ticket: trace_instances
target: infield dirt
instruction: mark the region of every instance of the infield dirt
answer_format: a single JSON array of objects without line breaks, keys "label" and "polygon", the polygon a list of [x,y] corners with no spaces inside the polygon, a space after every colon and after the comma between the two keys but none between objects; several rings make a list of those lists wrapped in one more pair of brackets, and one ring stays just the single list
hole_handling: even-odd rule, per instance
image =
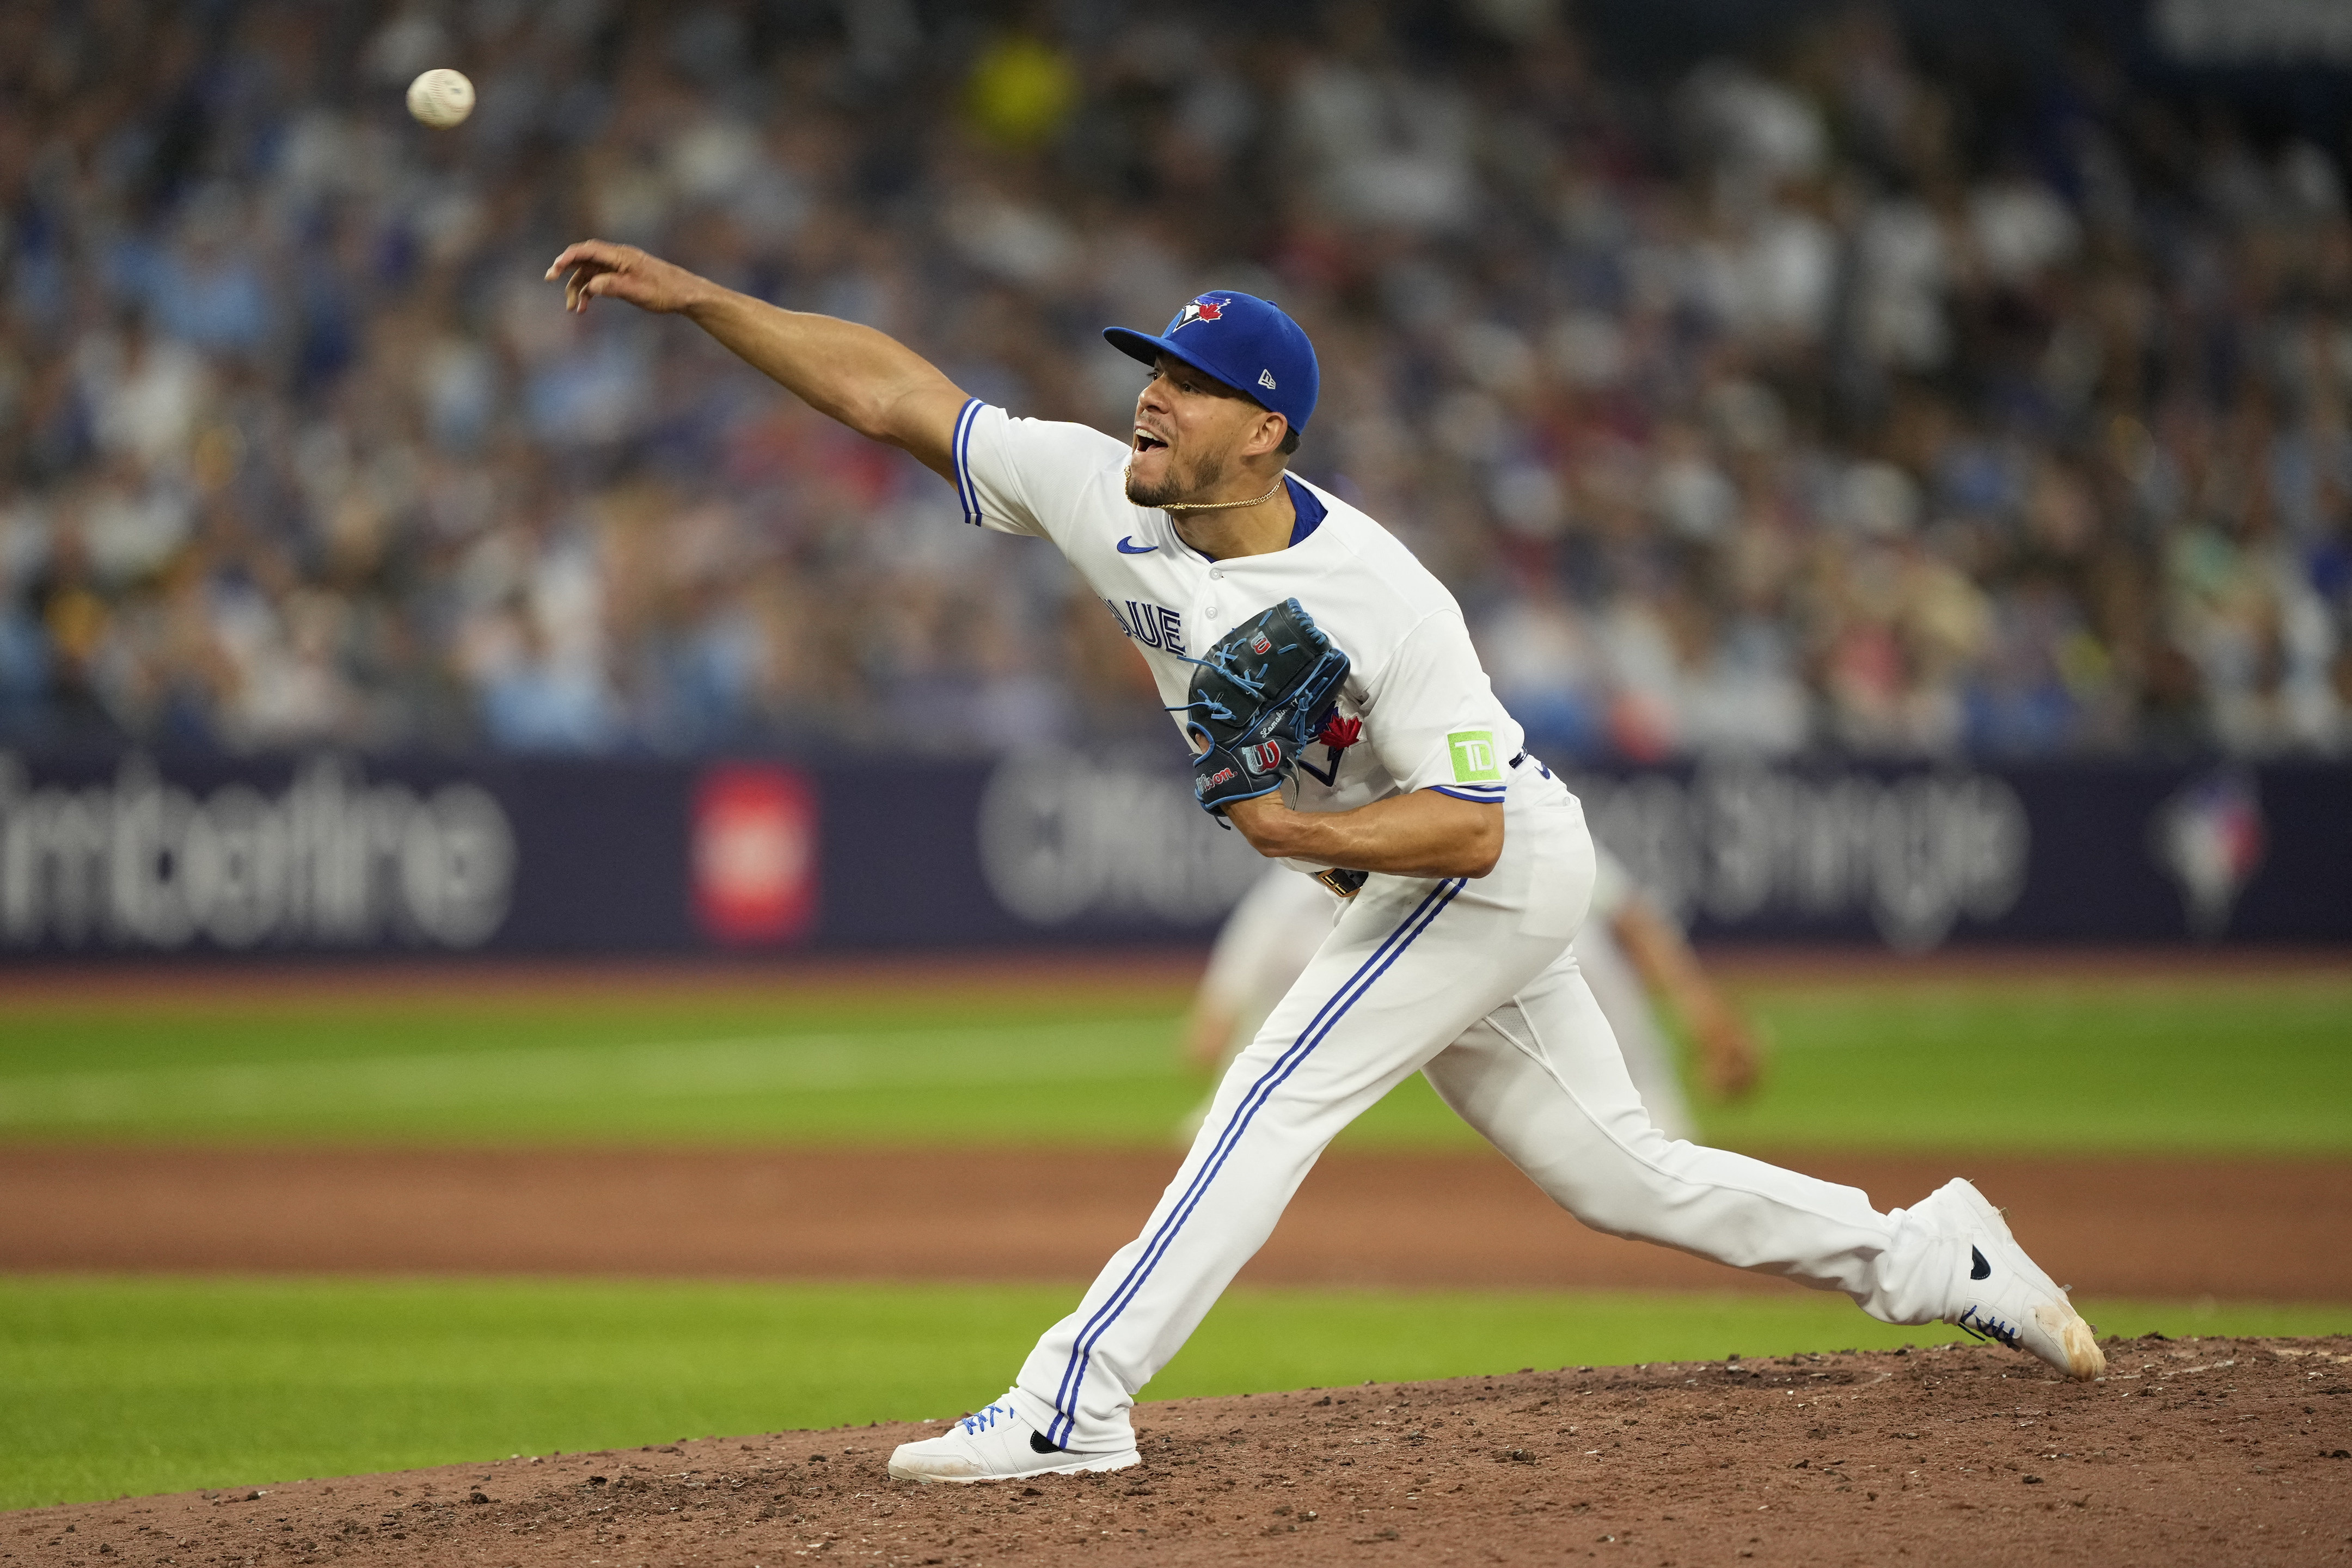
[{"label": "infield dirt", "polygon": [[894,1444],[940,1430],[940,1423],[792,1433],[41,1510],[0,1518],[0,1557],[79,1568],[105,1564],[437,1563],[520,1568],[851,1561],[890,1564],[1337,1563],[2319,1563],[2352,1558],[2352,1340],[2165,1340],[2109,1341],[2110,1377],[2095,1384],[2066,1384],[2019,1353],[1979,1347],[1605,1368],[1145,1405],[1135,1412],[1143,1464],[1112,1475],[957,1488],[890,1482],[883,1469]]},{"label": "infield dirt", "polygon": [[[1140,1226],[1179,1161],[1173,1151],[1057,1152],[1050,1163],[1023,1150],[568,1151],[156,1149],[32,1145],[0,1149],[0,1268],[1083,1281]],[[1881,1208],[1910,1204],[1954,1173],[1967,1173],[2010,1213],[2021,1242],[2075,1290],[2114,1299],[2352,1300],[2352,1162],[2159,1157],[1952,1158],[1793,1152],[1786,1163],[1868,1191]],[[1581,1227],[1498,1157],[1486,1153],[1335,1152],[1319,1163],[1244,1279],[1254,1285],[1791,1289],[1788,1284]]]}]

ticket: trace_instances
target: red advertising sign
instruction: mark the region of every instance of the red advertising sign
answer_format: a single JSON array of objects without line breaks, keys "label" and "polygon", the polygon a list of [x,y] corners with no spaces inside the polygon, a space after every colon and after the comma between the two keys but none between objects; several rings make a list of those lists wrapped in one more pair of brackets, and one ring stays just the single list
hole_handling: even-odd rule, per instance
[{"label": "red advertising sign", "polygon": [[695,912],[704,932],[729,946],[792,942],[807,935],[815,917],[818,879],[817,797],[809,779],[793,768],[771,764],[717,764],[701,774],[693,796],[692,880]]}]

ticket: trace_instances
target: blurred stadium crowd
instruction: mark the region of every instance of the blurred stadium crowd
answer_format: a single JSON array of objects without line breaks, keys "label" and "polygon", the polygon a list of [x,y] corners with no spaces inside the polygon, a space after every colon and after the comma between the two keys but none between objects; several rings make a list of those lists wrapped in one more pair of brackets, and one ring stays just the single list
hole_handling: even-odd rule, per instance
[{"label": "blurred stadium crowd", "polygon": [[[1869,8],[1822,16],[1747,59],[1713,58],[1660,83],[1610,74],[1546,0],[1412,8],[1078,5],[988,15],[910,0],[668,5],[485,0],[443,7],[18,0],[0,12],[0,744],[651,750],[848,744],[961,750],[1166,730],[1111,619],[1045,547],[962,529],[946,486],[798,408],[687,327],[606,306],[575,321],[540,274],[568,238],[631,240],[779,302],[873,322],[1012,410],[1126,430],[1139,372],[1096,336],[1107,321],[1156,326],[1212,283],[1271,294],[1306,321],[1323,356],[1325,394],[1297,464],[1397,530],[1457,588],[1507,701],[1554,747],[1637,760],[1723,752],[2049,755],[2157,746],[2266,753],[2340,749],[2352,690],[2352,249],[2340,148],[2250,133],[2231,112],[2151,95],[2095,47],[1954,74]],[[401,89],[417,69],[448,63],[475,78],[481,107],[453,133],[409,123]]]}]

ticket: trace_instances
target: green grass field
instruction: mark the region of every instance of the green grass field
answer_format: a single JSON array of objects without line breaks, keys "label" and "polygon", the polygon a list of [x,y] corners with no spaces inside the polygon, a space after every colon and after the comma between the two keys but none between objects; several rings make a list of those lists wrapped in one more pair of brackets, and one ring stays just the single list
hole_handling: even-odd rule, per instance
[{"label": "green grass field", "polygon": [[[0,1037],[0,1139],[776,1143],[1160,1143],[1200,1092],[1171,1056],[1181,994],[1165,987],[1120,1001],[1036,994],[807,1001],[783,989],[698,1000],[685,994],[524,1003],[421,995],[194,1006],[161,1016],[151,1003],[17,1004]],[[1753,988],[1746,998],[1775,1047],[1765,1089],[1746,1105],[1701,1109],[1707,1136],[1729,1147],[2326,1153],[2352,1149],[2352,975]],[[1468,1145],[1475,1141],[1415,1079],[1346,1135],[1359,1146]]]},{"label": "green grass field", "polygon": [[[0,1279],[0,1507],[751,1431],[952,1414],[989,1397],[1042,1325],[1070,1304],[1068,1289]],[[1179,990],[821,993],[738,984],[533,997],[377,991],[358,1002],[298,990],[278,998],[10,1000],[0,1030],[0,1142],[1159,1145],[1201,1090],[1171,1060]],[[2352,1148],[2352,975],[2257,979],[2188,975],[2172,979],[1751,986],[1744,996],[1775,1047],[1767,1089],[1745,1106],[1703,1111],[1709,1137],[1730,1147],[2336,1154]],[[1887,1330],[1827,1297],[1285,1293],[1234,1296],[1150,1391],[1155,1398],[1549,1366],[1926,1342],[1942,1331]],[[2352,1309],[2085,1302],[2103,1329],[2181,1332],[2352,1332]],[[1359,1146],[1447,1146],[1474,1141],[1415,1079],[1347,1134]]]},{"label": "green grass field", "polygon": [[[1042,1326],[1074,1303],[1069,1288],[749,1286],[483,1281],[394,1284],[337,1281],[19,1280],[0,1283],[0,1508],[671,1441],[689,1437],[952,1415],[992,1397]],[[1886,1328],[1837,1299],[1794,1291],[1766,1296],[1480,1293],[1235,1292],[1149,1391],[1158,1399],[1545,1368],[1942,1342],[1956,1331]],[[2122,1331],[2308,1333],[2352,1331],[2352,1309],[2172,1308],[2088,1303],[2102,1327]]]}]

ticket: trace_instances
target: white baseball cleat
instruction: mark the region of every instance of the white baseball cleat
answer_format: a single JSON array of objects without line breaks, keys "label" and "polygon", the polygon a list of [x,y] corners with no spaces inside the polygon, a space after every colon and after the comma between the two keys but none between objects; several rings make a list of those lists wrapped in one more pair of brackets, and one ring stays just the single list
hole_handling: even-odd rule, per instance
[{"label": "white baseball cleat", "polygon": [[1077,1453],[1057,1448],[1020,1417],[1009,1397],[961,1419],[942,1436],[900,1445],[888,1463],[888,1474],[893,1479],[963,1484],[1047,1475],[1114,1471],[1139,1464],[1139,1452],[1133,1447],[1112,1452]]},{"label": "white baseball cleat", "polygon": [[2090,1326],[2074,1311],[2067,1296],[2016,1243],[2000,1214],[1969,1181],[1956,1178],[1916,1205],[1911,1214],[1927,1217],[1937,1229],[1968,1243],[1969,1275],[1958,1282],[1953,1309],[1943,1319],[1974,1335],[2030,1352],[2072,1378],[2086,1382],[2103,1375],[2106,1365]]}]

